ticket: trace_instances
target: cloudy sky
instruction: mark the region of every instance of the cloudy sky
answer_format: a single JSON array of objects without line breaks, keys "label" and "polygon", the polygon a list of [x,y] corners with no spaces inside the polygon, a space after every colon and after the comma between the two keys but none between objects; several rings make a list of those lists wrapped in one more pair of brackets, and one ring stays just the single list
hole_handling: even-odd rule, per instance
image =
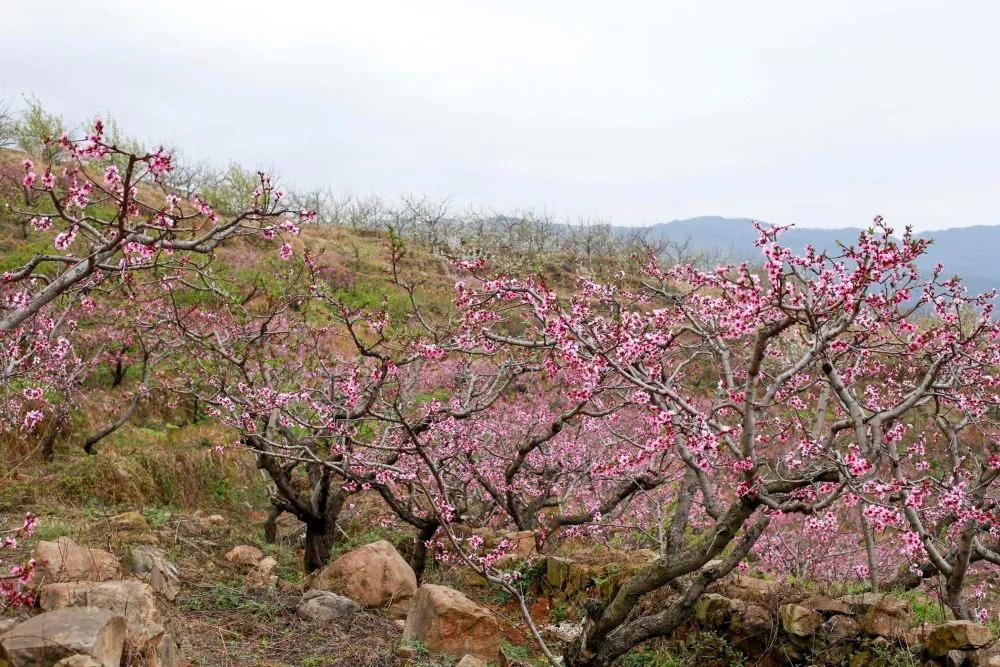
[{"label": "cloudy sky", "polygon": [[188,157],[274,168],[287,184],[384,195],[407,193],[450,198],[455,207],[534,208],[570,218],[599,216],[620,224],[645,224],[698,215],[749,216],[774,222],[823,227],[862,225],[875,214],[922,229],[1000,223],[1000,4],[993,0],[788,2],[594,2],[579,0],[463,2],[144,0],[48,0],[44,3],[10,0],[3,8],[5,25],[0,46],[0,96],[14,100],[29,92],[73,122],[109,112],[131,135],[182,147]]}]

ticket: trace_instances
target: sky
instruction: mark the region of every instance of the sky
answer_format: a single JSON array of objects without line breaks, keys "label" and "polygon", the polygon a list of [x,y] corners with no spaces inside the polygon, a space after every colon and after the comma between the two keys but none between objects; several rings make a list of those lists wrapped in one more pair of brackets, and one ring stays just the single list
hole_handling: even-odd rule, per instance
[{"label": "sky", "polygon": [[12,0],[5,4],[0,56],[0,96],[15,102],[28,93],[73,123],[109,113],[129,135],[182,149],[187,159],[268,168],[291,186],[392,197],[407,193],[500,210],[536,209],[570,220],[598,218],[628,226],[703,215],[745,217],[809,227],[863,226],[875,215],[922,230],[1000,222],[1000,3],[990,0],[907,1],[604,2],[548,0],[483,2],[390,1],[122,0]]}]

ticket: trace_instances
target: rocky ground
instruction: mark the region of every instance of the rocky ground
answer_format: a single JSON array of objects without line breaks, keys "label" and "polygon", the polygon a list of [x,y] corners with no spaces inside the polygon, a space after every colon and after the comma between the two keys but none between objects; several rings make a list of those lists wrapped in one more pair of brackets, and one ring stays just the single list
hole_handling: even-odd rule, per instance
[{"label": "rocky ground", "polygon": [[[418,585],[412,570],[390,541],[375,540],[346,549],[323,570],[308,578],[298,577],[294,558],[297,526],[287,520],[278,545],[233,544],[243,528],[222,515],[177,516],[154,528],[145,515],[135,511],[102,518],[76,534],[39,540],[29,548],[40,565],[38,608],[0,621],[0,649],[10,665],[143,665],[166,667],[181,665],[362,665],[521,664],[539,661],[523,634],[518,634],[510,603],[492,596],[462,572],[434,571],[433,579],[449,582]],[[832,597],[808,588],[746,576],[733,576],[716,586],[698,605],[696,621],[655,659],[644,652],[624,664],[674,665],[686,664],[915,665],[1000,665],[1000,646],[994,646],[991,628],[928,613],[929,601],[867,592]],[[555,648],[578,632],[576,605],[588,596],[609,595],[630,570],[654,554],[624,555],[570,543],[555,555],[536,556],[526,544],[521,555],[537,562],[532,580],[534,608]]]}]

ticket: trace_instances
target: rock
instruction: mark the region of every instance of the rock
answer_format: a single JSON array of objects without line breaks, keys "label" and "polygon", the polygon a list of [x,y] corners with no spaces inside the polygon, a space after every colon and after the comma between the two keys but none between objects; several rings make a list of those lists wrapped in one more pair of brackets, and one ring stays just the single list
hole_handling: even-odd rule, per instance
[{"label": "rock", "polygon": [[15,619],[7,618],[0,618],[0,636],[6,632],[16,626],[19,622]]},{"label": "rock", "polygon": [[1000,667],[1000,644],[996,644],[988,648],[981,650],[969,651],[970,661],[974,667]]},{"label": "rock", "polygon": [[[883,596],[869,607],[860,622],[862,629],[869,634],[889,639],[902,640],[910,624],[905,603],[891,596]],[[856,605],[851,608],[858,608]]]},{"label": "rock", "polygon": [[108,519],[110,526],[115,532],[136,534],[143,533],[147,533],[150,529],[149,523],[143,515],[136,511],[132,511],[113,516]]},{"label": "rock", "polygon": [[246,580],[249,585],[253,585],[267,587],[276,583],[277,577],[271,574],[274,569],[277,565],[277,560],[272,557],[264,557],[246,576]]},{"label": "rock", "polygon": [[148,659],[155,651],[165,632],[160,620],[152,588],[148,585],[136,580],[103,582],[62,582],[43,585],[39,598],[39,604],[42,609],[51,610],[66,608],[98,608],[110,611],[124,618],[126,625],[126,654],[133,658],[140,656]]},{"label": "rock", "polygon": [[965,652],[960,650],[951,650],[944,656],[945,660],[944,660],[946,667],[961,667],[964,665],[966,658]]},{"label": "rock", "polygon": [[55,663],[54,667],[101,667],[101,663],[91,656],[83,654],[79,654],[64,658]]},{"label": "rock", "polygon": [[701,596],[696,605],[695,612],[695,617],[700,624],[708,628],[716,629],[728,625],[735,615],[741,611],[747,605],[741,601],[737,601],[718,594],[708,593]]},{"label": "rock", "polygon": [[118,559],[107,551],[80,546],[68,537],[61,537],[54,542],[40,541],[35,548],[34,557],[38,565],[35,582],[51,582],[75,580],[105,581],[117,578],[119,567]]},{"label": "rock", "polygon": [[766,580],[761,579],[744,575],[735,575],[729,583],[734,587],[762,595],[774,595],[778,593],[782,590],[782,586],[781,582]]},{"label": "rock", "polygon": [[40,614],[20,624],[0,637],[0,650],[13,667],[33,667],[53,664],[64,658],[84,653],[94,658],[100,667],[118,667],[121,660],[126,632],[126,623],[123,617],[108,610],[94,607],[77,607],[60,609]]},{"label": "rock", "polygon": [[925,647],[929,655],[936,657],[946,656],[951,650],[969,650],[981,648],[989,644],[992,639],[992,631],[986,626],[964,620],[949,621],[931,631],[925,641]]},{"label": "rock", "polygon": [[801,637],[807,637],[813,635],[818,627],[822,624],[823,620],[817,611],[795,604],[785,604],[778,609],[784,631],[790,635]]},{"label": "rock", "polygon": [[177,667],[179,663],[177,645],[173,635],[165,632],[158,643],[153,648],[153,652],[147,656],[147,667]]},{"label": "rock", "polygon": [[458,591],[445,586],[426,584],[418,589],[408,614],[402,637],[404,642],[419,642],[430,651],[460,658],[468,654],[485,662],[501,662],[500,629],[497,619],[489,610],[477,604]]},{"label": "rock", "polygon": [[486,663],[483,661],[469,654],[465,654],[456,664],[456,667],[486,667]]},{"label": "rock", "polygon": [[129,570],[141,580],[150,585],[154,591],[171,601],[175,599],[180,590],[179,573],[177,567],[167,559],[165,553],[160,549],[144,546],[137,546],[131,550],[128,564]]},{"label": "rock", "polygon": [[851,613],[857,615],[862,615],[866,614],[874,607],[879,606],[886,612],[899,615],[905,615],[907,610],[907,606],[905,602],[887,594],[870,592],[860,594],[843,596],[838,600],[849,607]]},{"label": "rock", "polygon": [[851,608],[842,601],[833,599],[822,595],[815,595],[799,603],[801,606],[827,616],[831,616],[836,614],[845,615],[851,613]]},{"label": "rock", "polygon": [[361,609],[360,605],[346,597],[327,591],[312,589],[304,594],[296,613],[302,618],[320,623],[328,623],[338,618],[356,613]]},{"label": "rock", "polygon": [[854,619],[846,615],[834,615],[823,623],[820,627],[819,633],[826,638],[833,641],[839,641],[856,637],[860,634],[861,630],[860,624]]},{"label": "rock", "polygon": [[239,545],[228,551],[225,555],[225,560],[232,564],[244,567],[255,567],[264,557],[263,552],[259,549],[250,545]]},{"label": "rock", "polygon": [[365,545],[342,555],[318,573],[312,583],[312,587],[345,595],[366,608],[389,608],[392,613],[402,616],[409,608],[412,599],[417,590],[415,574],[408,564],[389,542],[383,540]]},{"label": "rock", "polygon": [[734,613],[730,623],[730,632],[737,638],[744,641],[761,642],[765,643],[771,639],[774,626],[774,619],[768,610],[756,604],[745,603]]},{"label": "rock", "polygon": [[209,524],[217,526],[225,525],[227,522],[226,518],[222,515],[218,514],[214,514],[206,517],[205,519]]}]

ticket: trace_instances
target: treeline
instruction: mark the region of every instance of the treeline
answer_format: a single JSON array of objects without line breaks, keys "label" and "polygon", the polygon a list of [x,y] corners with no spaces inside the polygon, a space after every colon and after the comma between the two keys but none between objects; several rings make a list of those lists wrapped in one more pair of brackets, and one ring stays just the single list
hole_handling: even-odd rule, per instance
[{"label": "treeline", "polygon": [[[317,224],[341,226],[363,235],[389,235],[416,242],[435,253],[451,256],[484,257],[503,270],[535,270],[554,259],[564,261],[569,267],[603,275],[621,268],[630,258],[654,255],[669,262],[690,261],[707,263],[725,258],[700,256],[691,250],[687,241],[657,237],[647,228],[618,227],[599,219],[562,220],[546,212],[527,209],[500,211],[486,207],[471,207],[459,211],[447,200],[410,195],[389,198],[376,195],[362,196],[340,192],[334,188],[300,189],[293,186],[287,188],[288,207],[317,212]],[[165,185],[187,200],[200,193],[214,209],[229,216],[244,208],[259,185],[258,172],[232,161],[224,166],[204,160],[188,160],[177,148],[170,148],[175,162],[173,170],[164,176]],[[71,130],[62,117],[46,110],[36,98],[26,96],[20,106],[0,100],[0,148],[16,149],[51,162],[59,151],[46,141]],[[146,147],[143,142],[122,132],[113,119],[105,119],[109,142],[136,154],[158,147]]]}]

